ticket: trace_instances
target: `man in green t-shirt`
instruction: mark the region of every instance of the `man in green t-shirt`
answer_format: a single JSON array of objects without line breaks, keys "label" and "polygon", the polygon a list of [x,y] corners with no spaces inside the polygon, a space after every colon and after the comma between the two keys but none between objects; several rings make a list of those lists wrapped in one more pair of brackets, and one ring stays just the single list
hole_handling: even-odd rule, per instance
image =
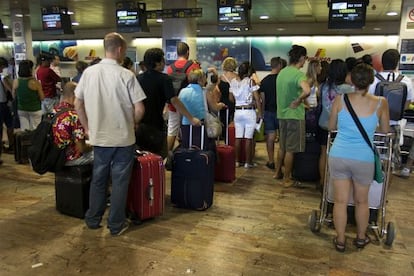
[{"label": "man in green t-shirt", "polygon": [[[305,148],[305,110],[303,101],[310,95],[310,88],[304,73],[300,71],[307,59],[307,50],[303,46],[293,45],[289,53],[289,66],[280,71],[276,81],[277,92],[277,117],[279,121],[279,130],[280,134],[279,141],[279,150],[277,160],[276,173],[274,178],[281,179],[283,175],[283,183],[284,187],[289,187],[293,185],[291,178],[291,174],[293,165],[293,154],[297,152],[303,152]],[[282,165],[284,165],[284,172],[282,175]]]}]

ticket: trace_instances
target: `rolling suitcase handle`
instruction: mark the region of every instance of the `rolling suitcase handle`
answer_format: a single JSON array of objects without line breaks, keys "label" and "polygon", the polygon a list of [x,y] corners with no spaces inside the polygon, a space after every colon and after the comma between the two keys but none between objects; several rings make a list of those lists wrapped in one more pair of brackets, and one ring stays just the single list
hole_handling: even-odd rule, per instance
[{"label": "rolling suitcase handle", "polygon": [[[192,145],[193,143],[192,126],[190,123],[189,138],[189,147],[190,149],[194,146]],[[202,125],[201,126],[201,145],[200,147],[202,151],[204,148],[204,127],[206,126]]]}]

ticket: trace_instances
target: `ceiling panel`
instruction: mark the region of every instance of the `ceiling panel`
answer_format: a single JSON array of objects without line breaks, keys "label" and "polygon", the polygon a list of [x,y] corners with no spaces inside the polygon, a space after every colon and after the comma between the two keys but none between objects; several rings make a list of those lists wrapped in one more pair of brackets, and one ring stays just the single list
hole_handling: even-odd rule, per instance
[{"label": "ceiling panel", "polygon": [[[33,31],[41,32],[40,8],[55,5],[59,5],[68,7],[70,11],[75,13],[71,16],[73,21],[79,22],[80,26],[74,26],[73,30],[105,29],[115,29],[115,3],[119,1],[109,0],[68,0],[64,1],[48,0],[0,0],[0,18],[4,24],[10,26],[11,11],[18,10],[29,11]],[[300,23],[310,24],[317,23],[327,23],[328,19],[328,13],[327,0],[252,0],[251,21],[254,32],[260,35],[262,27],[255,28],[256,25],[262,26],[264,24],[276,24],[282,28],[283,24]],[[378,24],[386,22],[399,22],[400,18],[401,0],[371,0],[367,10],[367,23]],[[216,12],[216,0],[196,0],[197,6],[203,8],[203,17],[197,19],[198,26],[215,25],[217,17]],[[157,10],[162,9],[162,0],[145,0],[147,6],[147,10]],[[149,28],[161,25],[154,20],[148,20]],[[386,16],[387,11],[394,11],[398,12],[398,16],[392,17]],[[259,19],[259,15],[268,15],[270,19],[265,21]],[[318,34],[318,29],[315,29],[313,34]],[[290,25],[290,28],[294,27],[294,25]]]}]

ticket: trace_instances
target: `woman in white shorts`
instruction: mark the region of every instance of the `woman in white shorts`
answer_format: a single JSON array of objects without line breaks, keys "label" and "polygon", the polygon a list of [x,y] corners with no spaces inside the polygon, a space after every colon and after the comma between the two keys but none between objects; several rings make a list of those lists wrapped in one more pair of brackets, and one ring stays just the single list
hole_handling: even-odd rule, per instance
[{"label": "woman in white shorts", "polygon": [[[249,77],[252,70],[252,68],[249,62],[243,62],[238,69],[238,75],[240,79],[233,79],[230,84],[230,91],[233,95],[235,99],[235,111],[234,120],[236,141],[235,145],[236,149],[236,160],[238,160],[238,153],[240,152],[241,140],[245,138],[245,152],[250,153],[252,150],[252,141],[257,120],[262,117],[261,105],[257,104],[258,114],[256,114],[256,106],[253,102],[260,103],[260,98],[258,90],[259,86]],[[245,168],[253,168],[252,159],[253,154],[246,154],[246,159]]]}]

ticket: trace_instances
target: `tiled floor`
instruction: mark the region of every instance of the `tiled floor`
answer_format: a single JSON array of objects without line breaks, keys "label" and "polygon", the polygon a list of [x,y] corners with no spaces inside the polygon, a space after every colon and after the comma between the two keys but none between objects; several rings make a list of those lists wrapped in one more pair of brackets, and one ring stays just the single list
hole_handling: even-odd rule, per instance
[{"label": "tiled floor", "polygon": [[300,187],[284,188],[272,177],[272,171],[265,167],[264,143],[257,143],[257,157],[258,167],[250,169],[237,168],[237,181],[231,184],[215,183],[214,205],[205,212],[183,210],[172,207],[170,203],[170,173],[167,174],[166,212],[163,216],[132,227],[120,237],[111,237],[105,227],[98,230],[87,230],[82,220],[60,214],[55,210],[54,174],[39,176],[32,172],[29,166],[15,164],[12,155],[3,155],[4,163],[0,168],[0,275],[256,275],[414,275],[414,185],[413,176],[409,179],[394,178],[389,188],[386,222],[393,222],[396,230],[395,240],[391,249],[380,242],[375,242],[359,252],[351,244],[356,231],[351,226],[348,231],[347,251],[343,254],[336,252],[332,244],[334,231],[324,225],[319,233],[311,233],[307,220],[312,210],[319,210],[320,196],[312,184],[305,184]]}]

